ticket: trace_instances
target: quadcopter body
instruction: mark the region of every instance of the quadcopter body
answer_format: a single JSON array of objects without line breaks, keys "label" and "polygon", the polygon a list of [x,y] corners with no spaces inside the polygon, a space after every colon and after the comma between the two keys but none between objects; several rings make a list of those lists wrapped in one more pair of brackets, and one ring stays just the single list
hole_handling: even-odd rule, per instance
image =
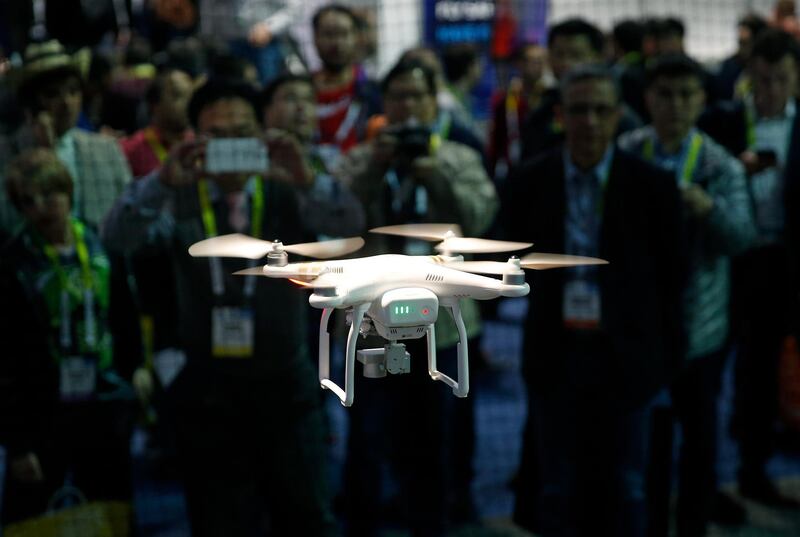
[{"label": "quadcopter body", "polygon": [[[189,249],[192,256],[267,258],[266,265],[242,270],[236,274],[288,279],[313,291],[308,300],[311,306],[322,310],[319,337],[319,380],[322,387],[335,393],[346,407],[352,405],[354,398],[355,361],[362,362],[364,376],[375,378],[410,372],[410,357],[401,341],[427,337],[428,374],[451,387],[457,397],[466,397],[469,391],[467,336],[459,302],[466,298],[479,300],[525,296],[531,291],[522,268],[538,269],[606,263],[600,259],[553,254],[531,254],[523,258],[511,257],[507,262],[465,261],[459,253],[483,253],[519,250],[530,247],[530,243],[463,238],[457,226],[448,224],[411,224],[378,228],[373,232],[440,241],[436,248],[441,255],[418,256],[387,254],[351,259],[288,263],[288,253],[324,258],[344,255],[360,248],[365,243],[360,237],[297,245],[284,245],[278,241],[272,243],[241,235],[214,237],[195,244]],[[437,369],[435,327],[440,307],[450,314],[459,333],[457,378],[452,378]],[[330,378],[330,337],[327,324],[335,309],[347,310],[350,325],[345,353],[345,371],[344,388]],[[387,341],[383,348],[357,350],[358,336],[377,335]]]}]

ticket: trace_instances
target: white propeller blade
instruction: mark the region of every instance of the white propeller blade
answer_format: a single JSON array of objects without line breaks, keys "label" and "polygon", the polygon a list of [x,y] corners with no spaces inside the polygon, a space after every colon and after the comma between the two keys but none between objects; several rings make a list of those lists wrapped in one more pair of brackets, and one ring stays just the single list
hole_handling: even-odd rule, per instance
[{"label": "white propeller blade", "polygon": [[[194,257],[231,257],[253,259],[263,258],[275,248],[275,243],[240,234],[230,234],[202,240],[189,247],[189,254]],[[359,237],[281,246],[283,250],[300,255],[324,259],[341,256],[360,249],[365,241]]]},{"label": "white propeller blade", "polygon": [[492,253],[512,251],[524,249],[532,246],[532,243],[515,242],[475,238],[455,237],[448,237],[441,243],[434,248],[439,252],[471,253]]},{"label": "white propeller blade", "polygon": [[559,254],[541,253],[532,253],[523,257],[520,264],[522,268],[538,270],[586,265],[602,265],[610,263],[604,259],[589,257]]},{"label": "white propeller blade", "polygon": [[189,247],[189,254],[194,257],[231,257],[253,259],[259,259],[263,257],[272,250],[272,242],[254,238],[243,234],[230,234],[210,238],[198,242]]},{"label": "white propeller blade", "polygon": [[283,245],[286,251],[300,255],[322,259],[327,259],[337,257],[351,253],[360,249],[364,244],[364,240],[360,237],[350,237],[352,238],[338,239],[318,242],[306,243],[291,245]]},{"label": "white propeller blade", "polygon": [[[595,265],[608,264],[608,261],[602,259],[589,257],[558,254],[538,253],[532,253],[520,259],[520,268],[538,270],[585,265]],[[445,262],[444,266],[466,272],[482,274],[502,275],[515,270],[514,266],[508,262],[486,261]]]},{"label": "white propeller blade", "polygon": [[462,235],[460,226],[456,224],[440,224],[434,223],[426,224],[412,224],[385,226],[371,229],[370,232],[384,234],[401,236],[431,241],[440,241],[445,239],[451,232],[453,236],[459,237]]}]

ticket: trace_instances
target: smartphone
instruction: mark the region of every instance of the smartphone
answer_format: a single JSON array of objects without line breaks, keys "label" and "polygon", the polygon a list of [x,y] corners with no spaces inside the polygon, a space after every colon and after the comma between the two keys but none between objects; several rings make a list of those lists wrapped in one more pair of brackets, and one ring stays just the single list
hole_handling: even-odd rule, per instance
[{"label": "smartphone", "polygon": [[205,168],[208,173],[262,173],[268,168],[268,157],[267,150],[263,141],[257,138],[213,138],[208,142],[206,150]]},{"label": "smartphone", "polygon": [[756,151],[756,154],[758,158],[759,168],[764,169],[777,166],[777,156],[774,150],[761,149]]}]

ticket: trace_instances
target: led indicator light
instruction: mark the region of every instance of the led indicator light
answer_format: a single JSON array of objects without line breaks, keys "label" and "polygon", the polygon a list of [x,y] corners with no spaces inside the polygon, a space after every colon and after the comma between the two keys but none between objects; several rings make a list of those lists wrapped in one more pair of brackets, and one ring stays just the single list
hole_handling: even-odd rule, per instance
[{"label": "led indicator light", "polygon": [[430,310],[427,308],[425,308],[422,310],[422,314],[426,316],[430,313]]}]

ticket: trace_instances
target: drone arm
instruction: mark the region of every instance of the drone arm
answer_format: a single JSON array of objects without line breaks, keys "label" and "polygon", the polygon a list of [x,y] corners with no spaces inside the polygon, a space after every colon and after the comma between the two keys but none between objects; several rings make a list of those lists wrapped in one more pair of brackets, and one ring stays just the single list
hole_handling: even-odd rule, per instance
[{"label": "drone arm", "polygon": [[459,397],[466,397],[469,391],[469,381],[468,350],[466,330],[458,301],[455,301],[451,304],[443,305],[451,314],[456,324],[460,339],[460,341],[457,345],[458,375],[458,382],[454,381],[452,378],[441,372],[437,368],[435,345],[435,334],[433,324],[428,327],[428,335],[429,374],[433,380],[440,380],[452,388],[454,394]]}]

